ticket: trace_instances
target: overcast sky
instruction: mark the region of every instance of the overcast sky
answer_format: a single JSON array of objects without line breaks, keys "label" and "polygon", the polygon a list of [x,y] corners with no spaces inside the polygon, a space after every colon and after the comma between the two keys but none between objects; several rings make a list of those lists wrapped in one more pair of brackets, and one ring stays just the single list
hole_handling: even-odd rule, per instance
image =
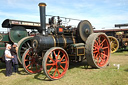
[{"label": "overcast sky", "polygon": [[[55,15],[65,17],[78,19],[85,20],[89,20],[96,29],[109,28],[113,28],[115,24],[119,24],[128,23],[128,1],[126,0],[0,0],[0,24],[6,19],[14,19],[18,20],[31,21],[38,22],[40,21],[39,12],[38,3],[43,2],[44,2],[47,4],[46,13],[48,15]],[[73,21],[69,24],[75,25],[77,26],[78,21]],[[6,29],[3,29],[0,25],[0,31],[4,31]]]}]

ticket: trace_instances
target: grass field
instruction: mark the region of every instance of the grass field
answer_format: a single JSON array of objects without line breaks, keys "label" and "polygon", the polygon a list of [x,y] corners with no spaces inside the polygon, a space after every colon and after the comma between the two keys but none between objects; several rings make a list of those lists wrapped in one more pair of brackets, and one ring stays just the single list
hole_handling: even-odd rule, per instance
[{"label": "grass field", "polygon": [[[126,51],[124,52],[111,54],[110,63],[110,65],[106,68],[100,69],[86,68],[83,66],[86,64],[82,63],[77,64],[71,64],[69,69],[64,77],[59,80],[51,81],[50,81],[46,78],[45,80],[45,74],[44,76],[43,72],[36,74],[29,75],[25,72],[23,68],[19,68],[20,73],[15,75],[13,75],[9,77],[5,77],[5,65],[0,63],[0,85],[128,85],[128,52]],[[113,64],[120,64],[120,69],[117,69],[117,67],[114,67]]]}]

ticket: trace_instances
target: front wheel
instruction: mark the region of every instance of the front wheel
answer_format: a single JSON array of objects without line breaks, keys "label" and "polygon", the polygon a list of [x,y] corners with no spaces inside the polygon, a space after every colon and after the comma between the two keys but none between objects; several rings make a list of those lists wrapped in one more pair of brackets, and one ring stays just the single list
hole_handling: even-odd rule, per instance
[{"label": "front wheel", "polygon": [[62,48],[58,47],[54,47],[50,49],[45,53],[42,63],[44,72],[47,77],[51,80],[56,80],[61,78],[65,75],[67,70],[68,70],[69,64],[69,60],[67,52]]},{"label": "front wheel", "polygon": [[24,68],[26,72],[30,74],[37,73],[41,71],[42,71],[42,64],[41,66],[42,62],[41,64],[42,58],[42,57],[37,54],[37,53],[33,51],[33,48],[28,48],[24,53],[22,59],[22,63]]}]

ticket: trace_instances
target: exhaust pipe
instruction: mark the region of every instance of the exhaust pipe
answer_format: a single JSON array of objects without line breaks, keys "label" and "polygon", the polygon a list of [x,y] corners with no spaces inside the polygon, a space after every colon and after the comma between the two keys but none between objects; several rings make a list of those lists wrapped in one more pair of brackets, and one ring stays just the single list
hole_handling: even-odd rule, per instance
[{"label": "exhaust pipe", "polygon": [[46,14],[45,10],[46,4],[44,3],[39,3],[39,6],[38,4],[40,11],[40,19],[41,27],[40,32],[44,35],[46,35],[46,16],[45,18]]}]

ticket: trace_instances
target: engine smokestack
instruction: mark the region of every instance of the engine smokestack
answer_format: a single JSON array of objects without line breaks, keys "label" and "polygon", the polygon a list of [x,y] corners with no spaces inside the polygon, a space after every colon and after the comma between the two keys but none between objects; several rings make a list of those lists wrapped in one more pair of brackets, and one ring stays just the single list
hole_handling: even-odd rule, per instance
[{"label": "engine smokestack", "polygon": [[40,30],[43,35],[47,34],[46,33],[46,16],[45,18],[46,14],[45,10],[46,4],[44,3],[39,3],[39,6],[38,4],[40,11],[40,20],[41,26],[41,30]]}]

